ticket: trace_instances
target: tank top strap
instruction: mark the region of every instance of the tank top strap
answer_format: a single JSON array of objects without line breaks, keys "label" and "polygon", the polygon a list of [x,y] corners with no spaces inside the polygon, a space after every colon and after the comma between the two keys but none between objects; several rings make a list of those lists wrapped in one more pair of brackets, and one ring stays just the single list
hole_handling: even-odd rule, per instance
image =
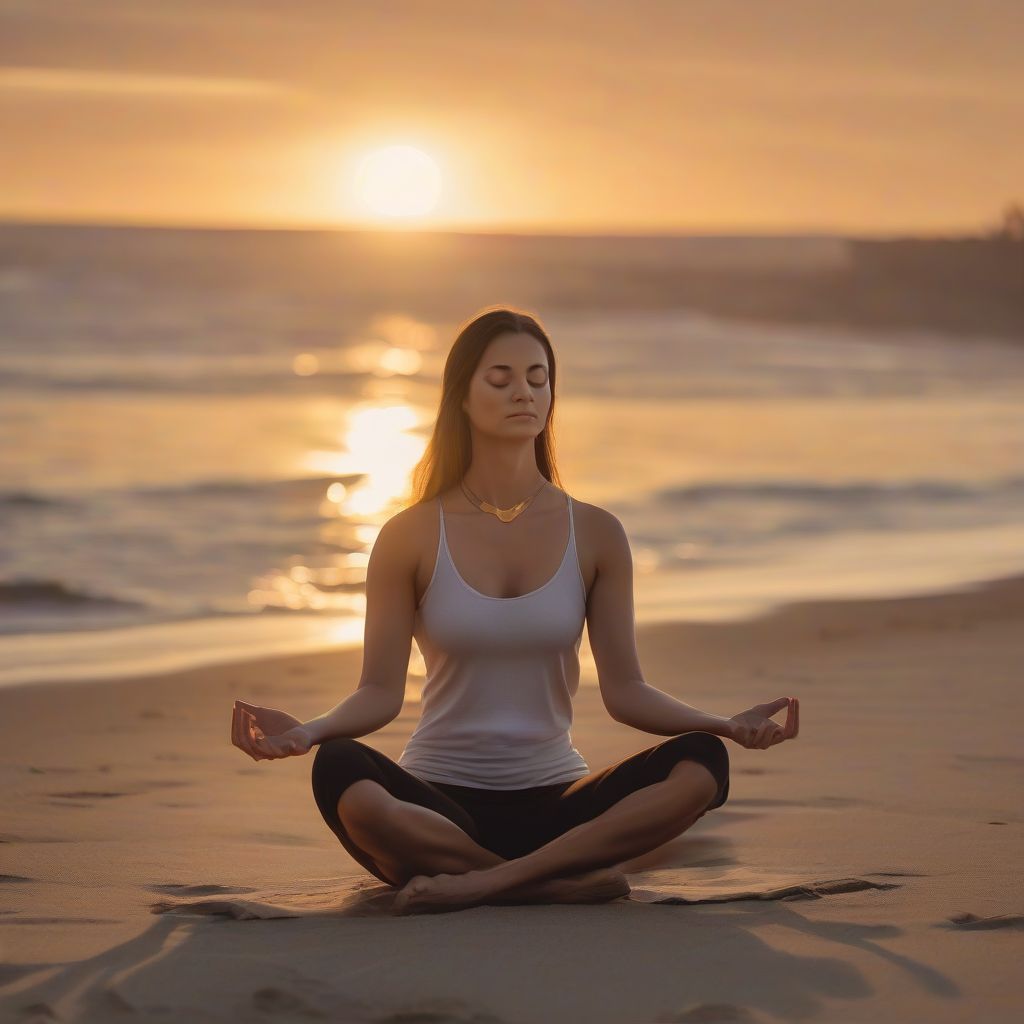
[{"label": "tank top strap", "polygon": [[447,543],[443,508],[440,496],[438,496],[439,521],[440,525],[439,529],[438,550],[437,562],[441,560],[442,553],[454,570],[454,564],[449,551]]}]

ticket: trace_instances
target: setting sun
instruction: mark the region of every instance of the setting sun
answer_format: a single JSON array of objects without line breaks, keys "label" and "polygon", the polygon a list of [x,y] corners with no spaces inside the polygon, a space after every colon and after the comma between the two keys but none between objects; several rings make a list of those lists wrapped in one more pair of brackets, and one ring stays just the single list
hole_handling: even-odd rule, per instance
[{"label": "setting sun", "polygon": [[395,218],[421,216],[432,212],[436,207],[441,185],[440,171],[434,160],[420,149],[407,145],[394,145],[376,151],[366,156],[361,162],[356,173],[355,188],[357,200],[367,212],[380,216]]}]

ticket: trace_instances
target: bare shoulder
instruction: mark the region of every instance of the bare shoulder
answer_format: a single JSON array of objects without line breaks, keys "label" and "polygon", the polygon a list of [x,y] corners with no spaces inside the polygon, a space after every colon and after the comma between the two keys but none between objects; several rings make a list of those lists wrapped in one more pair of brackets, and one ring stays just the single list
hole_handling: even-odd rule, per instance
[{"label": "bare shoulder", "polygon": [[579,564],[588,599],[599,576],[612,571],[629,572],[632,564],[632,558],[625,530],[619,519],[612,513],[600,506],[573,498],[573,503]]},{"label": "bare shoulder", "polygon": [[403,553],[407,556],[411,555],[417,559],[425,538],[436,525],[437,513],[435,500],[412,504],[400,510],[383,523],[373,548],[381,547],[391,554]]},{"label": "bare shoulder", "polygon": [[581,501],[574,497],[573,502],[577,527],[585,531],[588,539],[596,552],[613,550],[621,545],[622,541],[626,539],[626,533],[622,523],[614,514],[601,506]]}]

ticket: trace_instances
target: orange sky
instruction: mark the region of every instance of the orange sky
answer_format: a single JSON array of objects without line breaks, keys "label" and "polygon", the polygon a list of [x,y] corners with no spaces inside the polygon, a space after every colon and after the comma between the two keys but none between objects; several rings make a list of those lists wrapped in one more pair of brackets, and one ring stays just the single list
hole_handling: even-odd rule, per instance
[{"label": "orange sky", "polygon": [[382,2],[213,0],[0,0],[0,216],[17,218],[271,225],[357,224],[351,181],[357,160],[378,146],[408,142],[432,156],[441,169],[442,191],[436,211],[417,226],[548,231],[939,231],[988,226],[1010,199],[1024,199],[1024,2],[1017,0],[640,0],[629,2],[444,0]]}]

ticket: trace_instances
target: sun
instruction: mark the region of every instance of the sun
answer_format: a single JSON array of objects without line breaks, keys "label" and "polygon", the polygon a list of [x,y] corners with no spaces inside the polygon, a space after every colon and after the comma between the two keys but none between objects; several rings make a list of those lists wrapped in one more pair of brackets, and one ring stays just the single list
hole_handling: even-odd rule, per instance
[{"label": "sun", "polygon": [[393,145],[375,151],[365,156],[358,166],[355,177],[356,200],[369,212],[380,217],[403,218],[422,216],[431,212],[436,208],[441,188],[441,176],[438,166],[432,158],[422,151],[410,145]]}]

